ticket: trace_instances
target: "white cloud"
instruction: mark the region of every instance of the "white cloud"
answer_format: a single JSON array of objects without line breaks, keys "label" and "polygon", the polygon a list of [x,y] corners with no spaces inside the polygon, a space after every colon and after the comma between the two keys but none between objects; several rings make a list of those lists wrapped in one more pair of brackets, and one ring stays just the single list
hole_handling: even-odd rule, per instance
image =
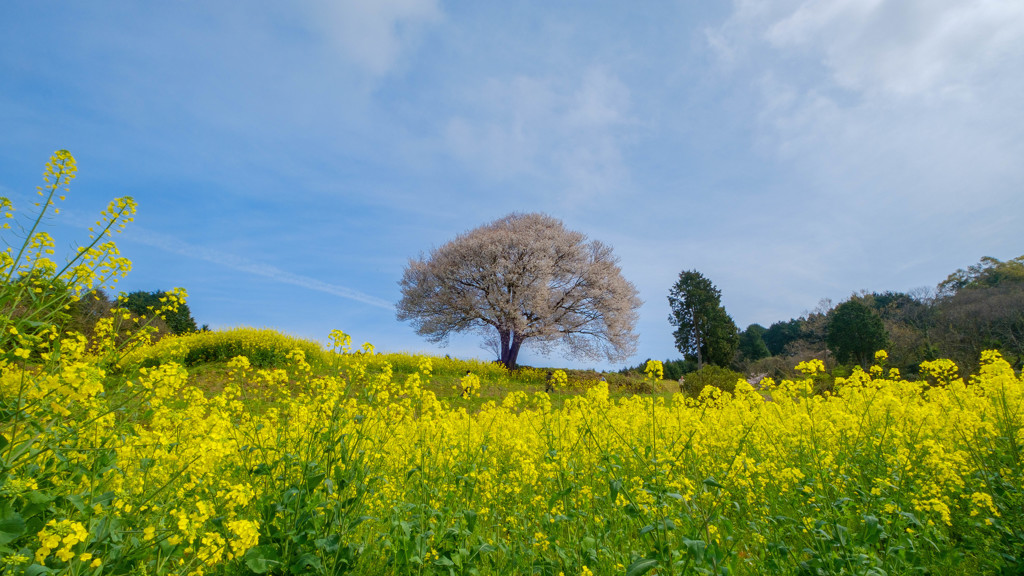
[{"label": "white cloud", "polygon": [[769,21],[764,36],[772,46],[781,49],[808,50],[817,55],[828,68],[835,83],[845,88],[865,93],[880,91],[893,95],[970,97],[987,76],[1003,68],[1009,59],[1021,59],[1024,33],[1024,3],[1014,0],[988,0],[968,2],[961,0],[838,0],[829,2],[806,2],[773,22]]},{"label": "white cloud", "polygon": [[737,0],[732,16],[721,26],[707,31],[706,38],[727,71],[747,73],[755,79],[759,143],[770,153],[792,164],[810,186],[859,217],[867,211],[899,208],[901,213],[954,215],[969,209],[986,209],[1015,198],[1024,182],[1019,160],[1024,154],[1024,111],[1019,104],[1024,87],[1024,5],[1016,0],[911,0],[759,1]]},{"label": "white cloud", "polygon": [[413,32],[420,26],[438,21],[442,15],[437,0],[324,0],[315,3],[312,13],[314,24],[322,29],[332,44],[338,47],[345,57],[375,75],[384,75],[393,68],[404,50],[413,39]]},{"label": "white cloud", "polygon": [[525,174],[551,180],[561,185],[573,199],[606,192],[629,179],[622,152],[633,120],[630,115],[630,91],[619,79],[600,68],[591,67],[575,78],[529,77],[489,80],[471,96],[465,108],[469,113],[456,116],[448,121],[444,136],[449,148],[455,156],[489,177],[498,179]]}]

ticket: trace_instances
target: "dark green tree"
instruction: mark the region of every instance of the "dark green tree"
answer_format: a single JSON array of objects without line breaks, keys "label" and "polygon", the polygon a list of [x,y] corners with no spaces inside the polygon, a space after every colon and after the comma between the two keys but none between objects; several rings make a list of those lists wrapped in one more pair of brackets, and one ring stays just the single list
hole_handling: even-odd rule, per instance
[{"label": "dark green tree", "polygon": [[689,358],[695,358],[698,370],[703,367],[704,361],[726,367],[732,360],[739,342],[739,336],[737,327],[720,302],[720,292],[711,281],[695,270],[681,272],[677,281],[671,289],[668,299],[672,311],[668,321],[677,328],[674,333],[677,349]]},{"label": "dark green tree", "polygon": [[773,323],[765,332],[762,336],[762,338],[770,354],[774,356],[782,354],[788,344],[799,339],[802,334],[801,322],[797,319],[792,319],[788,321],[781,321]]},{"label": "dark green tree", "polygon": [[[151,317],[157,309],[165,304],[159,300],[166,297],[168,293],[161,291],[135,291],[128,294],[119,305],[142,317]],[[198,331],[198,327],[187,304],[180,303],[176,312],[167,312],[163,314],[165,322],[172,334],[179,335]]]},{"label": "dark green tree", "polygon": [[765,327],[755,323],[748,326],[739,336],[738,351],[742,359],[752,361],[767,357],[771,354],[770,353],[763,337],[767,330]]},{"label": "dark green tree", "polygon": [[885,329],[881,318],[873,309],[858,300],[849,300],[836,307],[828,316],[826,342],[838,362],[843,363],[855,362],[866,367],[873,359],[874,352],[884,348],[887,342]]}]

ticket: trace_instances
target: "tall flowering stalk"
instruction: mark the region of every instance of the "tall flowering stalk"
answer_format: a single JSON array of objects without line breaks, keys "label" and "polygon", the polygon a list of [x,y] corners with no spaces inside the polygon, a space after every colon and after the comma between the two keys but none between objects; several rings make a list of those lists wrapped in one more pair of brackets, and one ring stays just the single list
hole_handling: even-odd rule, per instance
[{"label": "tall flowering stalk", "polygon": [[114,198],[90,230],[90,242],[76,249],[59,268],[54,259],[54,239],[40,227],[47,216],[59,214],[57,202],[65,200],[71,180],[76,177],[77,167],[74,157],[67,150],[59,150],[51,156],[44,173],[44,184],[36,189],[41,201],[35,203],[36,213],[27,228],[15,222],[15,207],[9,198],[0,197],[0,206],[4,220],[1,229],[16,239],[13,244],[3,236],[4,248],[0,255],[0,350],[24,358],[24,351],[39,343],[41,336],[55,339],[56,333],[47,329],[58,322],[71,303],[78,300],[84,293],[99,287],[110,288],[131,270],[131,261],[120,255],[117,246],[110,238],[132,221],[136,210],[136,203],[132,197]]}]

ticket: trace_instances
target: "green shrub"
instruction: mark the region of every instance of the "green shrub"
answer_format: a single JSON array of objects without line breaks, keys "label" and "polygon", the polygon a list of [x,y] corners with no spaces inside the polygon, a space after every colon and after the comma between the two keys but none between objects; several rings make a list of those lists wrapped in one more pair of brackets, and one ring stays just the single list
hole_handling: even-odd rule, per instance
[{"label": "green shrub", "polygon": [[642,373],[638,375],[631,373],[624,374],[620,373],[613,373],[606,376],[610,389],[618,393],[633,394],[647,394],[652,393],[654,389],[650,380],[643,377]]},{"label": "green shrub", "polygon": [[701,370],[685,374],[685,379],[683,391],[688,394],[695,397],[707,386],[713,386],[729,393],[734,392],[737,381],[746,379],[741,373],[725,368],[713,365],[705,365]]},{"label": "green shrub", "polygon": [[121,368],[154,366],[174,361],[187,367],[210,362],[227,361],[237,356],[246,356],[254,368],[272,368],[289,364],[288,354],[296,349],[303,350],[310,365],[323,365],[330,362],[325,356],[329,354],[316,342],[288,336],[274,330],[247,328],[235,328],[230,330],[195,333],[182,336],[165,338],[154,345],[129,354],[118,364]]}]

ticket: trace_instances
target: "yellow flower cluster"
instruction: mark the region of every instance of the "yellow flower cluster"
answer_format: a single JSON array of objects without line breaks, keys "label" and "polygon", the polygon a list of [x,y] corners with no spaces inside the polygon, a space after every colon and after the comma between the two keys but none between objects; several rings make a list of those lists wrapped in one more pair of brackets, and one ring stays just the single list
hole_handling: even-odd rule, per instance
[{"label": "yellow flower cluster", "polygon": [[463,398],[471,398],[479,395],[480,385],[480,378],[476,374],[468,373],[460,379],[458,383],[454,387]]},{"label": "yellow flower cluster", "polygon": [[567,388],[569,384],[568,376],[565,371],[559,369],[554,371],[551,375],[550,380],[551,387],[555,390],[563,390]]},{"label": "yellow flower cluster", "polygon": [[645,367],[645,374],[648,379],[655,381],[661,381],[664,377],[664,373],[663,362],[656,360],[648,360]]},{"label": "yellow flower cluster", "polygon": [[819,359],[810,359],[812,360],[799,362],[794,369],[806,375],[811,375],[825,372],[826,369],[824,363]]},{"label": "yellow flower cluster", "polygon": [[939,359],[932,361],[926,361],[921,363],[922,370],[940,383],[946,384],[950,384],[958,378],[958,369],[955,363],[947,359]]},{"label": "yellow flower cluster", "polygon": [[[81,562],[92,558],[92,554],[85,552],[76,552],[77,545],[87,543],[89,536],[88,531],[81,523],[67,519],[59,521],[51,519],[37,535],[40,545],[35,554],[35,561],[42,565],[52,552],[57,558],[64,562],[68,562],[78,556]],[[97,559],[93,564],[98,567],[100,561]]]}]

